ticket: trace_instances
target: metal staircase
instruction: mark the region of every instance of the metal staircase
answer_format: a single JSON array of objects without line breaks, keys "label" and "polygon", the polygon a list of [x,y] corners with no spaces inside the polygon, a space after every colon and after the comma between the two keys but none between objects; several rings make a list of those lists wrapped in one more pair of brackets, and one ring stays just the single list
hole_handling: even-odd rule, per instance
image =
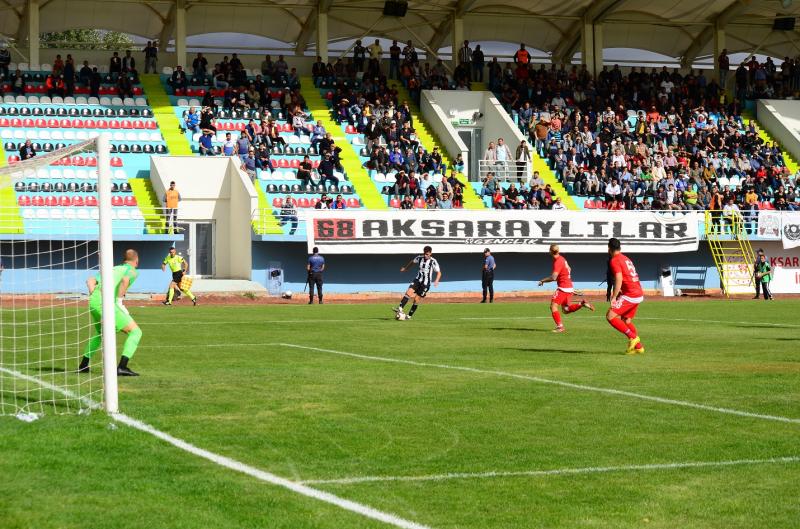
[{"label": "metal staircase", "polygon": [[721,211],[705,211],[705,235],[720,278],[722,288],[727,298],[732,294],[748,292],[752,290],[754,277],[754,253],[746,230],[744,219],[740,214],[730,217],[723,216]]}]

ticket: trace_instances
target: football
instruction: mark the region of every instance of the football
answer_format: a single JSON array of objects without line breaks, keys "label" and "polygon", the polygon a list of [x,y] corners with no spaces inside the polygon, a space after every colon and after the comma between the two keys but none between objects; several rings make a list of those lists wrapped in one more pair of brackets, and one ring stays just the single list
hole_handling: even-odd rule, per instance
[{"label": "football", "polygon": [[286,299],[291,299],[293,294],[291,291],[287,290],[282,295],[283,298]]},{"label": "football", "polygon": [[404,312],[400,311],[396,313],[396,320],[405,320],[407,319],[407,315]]}]

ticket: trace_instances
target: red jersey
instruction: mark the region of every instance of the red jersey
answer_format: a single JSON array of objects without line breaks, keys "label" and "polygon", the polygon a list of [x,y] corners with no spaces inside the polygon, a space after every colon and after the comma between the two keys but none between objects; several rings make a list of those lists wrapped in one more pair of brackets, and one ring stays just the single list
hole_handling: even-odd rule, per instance
[{"label": "red jersey", "polygon": [[553,267],[552,272],[557,274],[557,289],[567,292],[573,292],[574,290],[571,278],[571,269],[566,260],[563,256],[560,255],[553,260]]},{"label": "red jersey", "polygon": [[641,302],[643,298],[643,291],[640,283],[638,274],[633,263],[628,257],[621,253],[619,253],[610,260],[610,267],[612,274],[622,273],[621,296],[630,301],[636,303]]}]

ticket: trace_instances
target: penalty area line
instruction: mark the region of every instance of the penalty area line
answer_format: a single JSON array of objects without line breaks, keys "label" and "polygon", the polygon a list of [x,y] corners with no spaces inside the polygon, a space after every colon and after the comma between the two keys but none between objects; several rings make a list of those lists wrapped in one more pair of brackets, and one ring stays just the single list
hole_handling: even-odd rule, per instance
[{"label": "penalty area line", "polygon": [[[371,519],[402,529],[430,529],[432,528],[339,496],[314,488],[302,483],[290,480],[251,466],[233,459],[198,447],[190,443],[159,430],[150,425],[122,413],[108,414],[113,420],[145,433],[149,434],[179,449],[228,469],[235,471],[315,500],[326,503]],[[35,383],[47,389],[73,399],[77,399],[92,409],[101,408],[101,404],[85,396],[80,396],[70,390],[56,386],[38,378],[0,366],[0,371],[7,374],[26,381]]]},{"label": "penalty area line", "polygon": [[529,381],[577,390],[632,398],[669,405],[697,409],[717,413],[764,420],[795,424],[800,424],[800,418],[794,418],[756,413],[729,408],[718,407],[694,402],[666,398],[610,388],[592,386],[516,373],[494,370],[483,369],[465,366],[432,363],[368,355],[317,347],[286,343],[260,344],[270,346],[278,346],[325,353],[371,361],[409,365],[419,367],[467,372]]},{"label": "penalty area line", "polygon": [[382,482],[417,482],[480,479],[501,478],[559,476],[608,473],[691,469],[774,464],[791,464],[800,462],[800,456],[789,456],[761,459],[748,459],[713,461],[680,462],[656,464],[553,469],[547,470],[515,471],[492,471],[473,473],[449,473],[428,475],[406,476],[359,476],[340,478],[304,480],[300,483],[312,485],[323,485],[328,484],[343,485]]}]

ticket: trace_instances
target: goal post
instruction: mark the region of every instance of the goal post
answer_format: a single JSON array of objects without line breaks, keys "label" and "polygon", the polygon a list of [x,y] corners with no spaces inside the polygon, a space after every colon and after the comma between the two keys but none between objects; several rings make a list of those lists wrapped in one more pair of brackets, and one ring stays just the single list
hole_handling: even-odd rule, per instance
[{"label": "goal post", "polygon": [[[0,340],[0,415],[16,415],[29,418],[44,414],[82,413],[102,407],[111,414],[118,411],[115,313],[112,184],[109,136],[103,135],[0,168]],[[88,304],[87,279],[100,276],[101,300],[101,350],[94,355],[88,374],[76,372],[89,340],[96,331]]]}]

